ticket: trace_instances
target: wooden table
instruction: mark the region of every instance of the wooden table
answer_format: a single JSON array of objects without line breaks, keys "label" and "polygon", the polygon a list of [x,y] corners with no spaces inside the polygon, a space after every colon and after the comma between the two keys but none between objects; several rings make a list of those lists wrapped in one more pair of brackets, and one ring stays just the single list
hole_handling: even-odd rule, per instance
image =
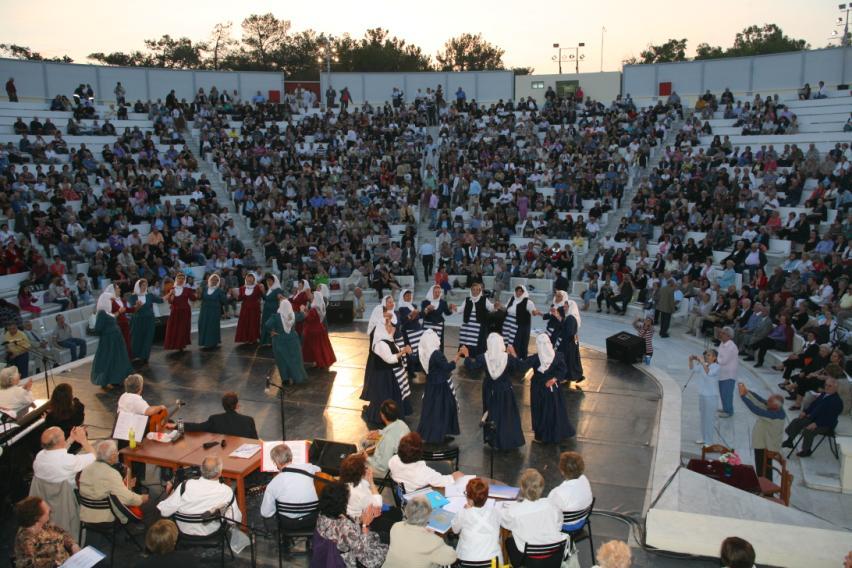
[{"label": "wooden table", "polygon": [[[200,466],[205,457],[220,457],[223,464],[222,477],[236,481],[236,500],[245,522],[247,518],[245,487],[245,478],[260,468],[262,452],[258,451],[251,459],[229,458],[229,454],[245,443],[261,444],[260,440],[201,432],[187,432],[181,439],[173,443],[164,443],[146,439],[134,449],[124,448],[120,453],[124,462],[128,467],[135,462],[153,465],[174,470],[186,466]],[[219,443],[207,450],[202,446],[205,442],[226,440],[224,449]]]},{"label": "wooden table", "polygon": [[687,469],[703,475],[715,480],[745,491],[756,494],[760,494],[761,490],[757,475],[753,466],[749,465],[742,465],[730,466],[731,470],[730,475],[725,475],[725,470],[728,465],[718,461],[712,461],[697,459],[690,459]]}]

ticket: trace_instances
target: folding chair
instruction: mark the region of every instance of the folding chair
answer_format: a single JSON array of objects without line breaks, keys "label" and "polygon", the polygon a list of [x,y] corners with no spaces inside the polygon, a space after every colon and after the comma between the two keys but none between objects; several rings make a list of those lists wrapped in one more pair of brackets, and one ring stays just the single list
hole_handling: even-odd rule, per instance
[{"label": "folding chair", "polygon": [[[229,526],[227,521],[217,512],[210,512],[199,514],[186,514],[177,512],[172,517],[178,528],[178,539],[176,548],[220,548],[220,565],[224,568],[225,564],[225,547],[229,550],[232,561],[235,557],[228,543],[228,534]],[[185,533],[181,528],[181,524],[208,524],[208,523],[218,522],[218,526],[215,531],[206,535],[194,535]]]},{"label": "folding chair", "polygon": [[591,521],[591,515],[593,511],[596,498],[593,498],[592,502],[589,507],[583,510],[574,512],[563,512],[563,519],[562,532],[569,535],[573,543],[577,543],[588,538],[590,546],[590,551],[592,559],[592,564],[596,564],[595,551],[593,540]]},{"label": "folding chair", "polygon": [[[289,551],[291,539],[306,538],[306,551],[310,550],[311,542],[314,532],[319,505],[318,501],[296,504],[276,501],[276,515],[279,568],[283,567],[283,552]],[[295,529],[284,526],[287,521],[303,521],[311,523],[308,527]]]}]

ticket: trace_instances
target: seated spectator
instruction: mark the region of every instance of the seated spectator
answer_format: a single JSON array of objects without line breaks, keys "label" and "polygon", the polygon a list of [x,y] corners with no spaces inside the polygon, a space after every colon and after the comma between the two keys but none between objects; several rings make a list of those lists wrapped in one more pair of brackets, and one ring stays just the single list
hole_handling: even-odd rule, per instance
[{"label": "seated spectator", "polygon": [[[242,514],[236,503],[234,492],[229,486],[219,482],[223,465],[220,457],[206,457],[201,463],[201,478],[185,480],[177,488],[170,481],[165,488],[170,495],[156,506],[162,516],[169,517],[176,513],[199,515],[214,511],[220,512],[222,516],[237,523],[241,522]],[[217,519],[206,523],[178,523],[178,527],[183,534],[202,536],[212,534],[219,529],[221,522]]]},{"label": "seated spectator", "polygon": [[[67,383],[61,383],[55,386],[50,399],[45,417],[45,427],[50,427],[55,426],[61,429],[66,438],[70,435],[73,428],[83,424],[85,416],[85,406],[77,398],[73,396],[73,391],[71,385]],[[76,444],[72,444],[71,450],[73,451]]]},{"label": "seated spectator", "polygon": [[15,512],[19,527],[16,534],[14,551],[15,557],[15,567],[20,568],[50,568],[61,565],[72,555],[77,553],[80,549],[73,536],[64,529],[51,523],[51,509],[47,502],[39,497],[29,496],[18,502],[15,507]]},{"label": "seated spectator", "polygon": [[755,552],[751,544],[747,541],[738,537],[728,537],[721,543],[720,557],[721,563],[724,568],[753,568],[755,565],[756,557]]},{"label": "seated spectator", "polygon": [[443,475],[426,464],[422,457],[422,437],[416,432],[410,432],[401,438],[397,454],[390,458],[388,464],[391,475],[395,482],[404,486],[407,493],[427,486],[438,487],[444,487],[463,477],[463,473],[457,471],[447,475]]},{"label": "seated spectator", "polygon": [[630,568],[632,560],[632,554],[630,548],[624,541],[612,540],[605,543],[598,548],[596,555],[597,564],[595,568]]},{"label": "seated spectator", "polygon": [[[336,548],[347,568],[354,568],[362,566],[366,568],[377,568],[383,565],[388,551],[388,546],[380,542],[379,535],[369,530],[369,526],[377,514],[374,508],[364,509],[360,518],[356,520],[349,518],[346,513],[349,496],[349,490],[346,484],[335,482],[327,485],[322,491],[319,501],[319,515],[317,522],[315,535],[330,542]],[[316,541],[314,555],[318,554]]]},{"label": "seated spectator", "polygon": [[551,490],[547,498],[561,513],[583,511],[592,504],[593,496],[590,484],[584,473],[584,461],[581,454],[574,452],[564,452],[560,455],[559,468],[564,480],[561,484]]},{"label": "seated spectator", "polygon": [[510,562],[514,566],[522,566],[521,560],[527,544],[551,544],[564,541],[568,536],[561,532],[562,524],[562,514],[549,499],[541,499],[544,489],[544,479],[536,469],[525,469],[520,478],[518,502],[505,502],[500,510],[501,526],[513,534],[504,541]]},{"label": "seated spectator", "polygon": [[[260,509],[261,515],[266,518],[275,517],[277,512],[277,503],[299,504],[316,502],[318,499],[314,483],[314,475],[321,469],[311,463],[296,465],[292,464],[293,458],[291,448],[286,444],[281,444],[274,447],[269,454],[279,472],[266,487]],[[288,530],[312,529],[316,523],[316,512],[302,517],[286,512],[281,520],[282,526]]]},{"label": "seated spectator", "polygon": [[32,379],[21,385],[21,377],[20,373],[15,365],[0,369],[0,408],[15,413],[17,413],[31,405],[33,401],[32,391]]},{"label": "seated spectator", "polygon": [[798,100],[807,100],[811,98],[811,88],[809,83],[805,83],[803,87],[798,91]]},{"label": "seated spectator", "polygon": [[87,351],[87,344],[85,339],[74,337],[74,332],[70,325],[68,325],[63,314],[57,314],[55,318],[56,322],[56,328],[52,336],[52,341],[56,347],[69,349],[72,361],[86,357]]},{"label": "seated spectator", "polygon": [[824,82],[825,81],[819,81],[818,86],[818,91],[813,95],[813,99],[823,99],[828,98],[828,89]]},{"label": "seated spectator", "polygon": [[136,563],[134,568],[192,568],[201,565],[192,552],[175,550],[179,535],[178,528],[172,520],[160,519],[148,528],[145,538],[145,546],[150,556]]},{"label": "seated spectator", "polygon": [[370,455],[368,459],[368,465],[374,470],[376,475],[383,476],[388,472],[388,462],[397,452],[401,439],[410,432],[408,425],[399,417],[399,408],[396,402],[392,400],[385,400],[380,407],[380,417],[384,425],[383,429],[370,431],[362,444]]},{"label": "seated spectator", "polygon": [[434,566],[450,566],[457,560],[456,551],[450,546],[445,543],[442,537],[428,530],[427,526],[432,510],[430,503],[425,497],[419,496],[409,500],[405,507],[405,520],[394,524],[390,534],[390,545],[383,568],[430,568]]},{"label": "seated spectator", "polygon": [[[80,474],[78,484],[80,495],[85,498],[95,500],[103,499],[113,495],[123,504],[129,506],[140,506],[148,502],[149,496],[135,493],[128,488],[136,485],[135,480],[129,478],[127,485],[120,472],[115,467],[118,462],[118,446],[114,440],[103,440],[96,445],[96,461],[84,468]],[[80,510],[80,521],[90,523],[111,523],[115,518],[111,508],[103,509],[91,509],[81,505]]]},{"label": "seated spectator", "polygon": [[838,393],[838,383],[836,378],[830,377],[825,380],[823,393],[818,397],[795,419],[788,425],[785,431],[789,437],[783,442],[782,447],[793,448],[797,435],[802,434],[801,450],[796,454],[800,457],[809,457],[812,453],[811,448],[814,438],[818,435],[833,432],[837,425],[838,419],[843,410],[843,403]]},{"label": "seated spectator", "polygon": [[459,560],[474,562],[488,561],[497,558],[497,566],[504,566],[500,544],[500,516],[497,509],[492,506],[486,506],[489,490],[488,482],[478,477],[468,481],[465,492],[467,505],[457,513],[452,522],[452,531],[459,536],[456,552]]},{"label": "seated spectator", "polygon": [[5,343],[6,361],[7,365],[16,367],[21,378],[30,376],[29,369],[29,350],[31,346],[30,341],[24,332],[18,329],[16,323],[9,323],[3,336],[3,342]]},{"label": "seated spectator", "polygon": [[[41,434],[41,442],[42,450],[38,452],[33,463],[33,471],[34,477],[49,483],[57,483],[66,482],[70,484],[75,484],[77,474],[96,460],[94,448],[87,438],[85,427],[74,427],[67,440],[62,431],[59,427],[50,427]],[[76,442],[81,446],[84,453],[73,454],[69,453],[68,449],[71,442]]]}]

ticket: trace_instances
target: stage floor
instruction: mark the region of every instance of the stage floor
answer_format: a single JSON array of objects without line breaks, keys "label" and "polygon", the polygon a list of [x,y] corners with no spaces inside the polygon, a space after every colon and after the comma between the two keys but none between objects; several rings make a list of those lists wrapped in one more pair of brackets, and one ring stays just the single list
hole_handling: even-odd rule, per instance
[{"label": "stage floor", "polygon": [[[545,477],[548,490],[560,481],[557,457],[562,450],[582,452],[599,510],[622,513],[639,518],[645,502],[653,456],[653,442],[661,404],[661,392],[656,382],[632,366],[606,360],[604,353],[584,349],[582,353],[586,381],[581,384],[583,390],[564,389],[569,415],[577,430],[577,437],[557,446],[532,443],[528,382],[519,376],[514,385],[527,444],[518,450],[499,452],[494,457],[494,477],[513,484],[524,467],[536,467]],[[269,348],[233,344],[234,327],[223,329],[223,344],[219,349],[202,351],[193,345],[184,353],[164,352],[155,345],[150,362],[136,368],[145,378],[144,396],[149,403],[172,405],[177,398],[188,402],[178,415],[188,421],[203,421],[209,414],[221,412],[220,398],[223,391],[234,390],[240,394],[240,412],[254,416],[261,438],[281,439],[280,411],[276,397],[265,393],[265,379],[275,366]],[[360,416],[364,402],[359,399],[368,349],[364,323],[331,328],[331,338],[338,361],[330,370],[308,369],[309,379],[305,385],[285,387],[286,431],[289,439],[323,438],[357,443],[369,429]],[[483,444],[479,423],[481,403],[480,378],[461,371],[456,379],[459,393],[461,434],[454,442],[461,448],[460,470],[469,474],[489,475],[489,451]],[[90,362],[55,376],[55,382],[70,382],[77,397],[86,404],[86,420],[91,438],[108,437],[121,389],[106,393],[89,382]],[[611,538],[626,539],[629,526],[621,521],[596,515],[593,519],[595,541],[598,545]],[[259,565],[272,565],[278,562],[273,542],[258,537]],[[417,428],[423,385],[412,384],[415,413],[406,420],[412,429]],[[447,328],[447,354],[454,352],[458,342],[458,329]],[[581,544],[581,565],[591,565],[586,541]],[[252,523],[264,526],[255,509],[250,515]],[[160,492],[159,485],[150,479],[152,498]],[[303,557],[294,556],[291,565],[307,565]],[[248,551],[236,563],[247,566]],[[44,395],[41,380],[34,393]],[[9,523],[5,523],[3,534],[9,535]]]}]

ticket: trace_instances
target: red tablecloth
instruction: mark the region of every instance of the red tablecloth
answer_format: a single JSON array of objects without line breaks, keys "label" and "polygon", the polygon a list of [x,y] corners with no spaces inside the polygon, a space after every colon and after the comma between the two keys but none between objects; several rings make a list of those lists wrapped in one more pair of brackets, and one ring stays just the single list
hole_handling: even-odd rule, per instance
[{"label": "red tablecloth", "polygon": [[687,469],[701,474],[718,481],[747,492],[760,494],[760,486],[756,472],[753,466],[749,465],[745,465],[731,466],[731,473],[729,477],[725,475],[726,464],[718,461],[712,461],[697,459],[691,459],[688,464]]}]

